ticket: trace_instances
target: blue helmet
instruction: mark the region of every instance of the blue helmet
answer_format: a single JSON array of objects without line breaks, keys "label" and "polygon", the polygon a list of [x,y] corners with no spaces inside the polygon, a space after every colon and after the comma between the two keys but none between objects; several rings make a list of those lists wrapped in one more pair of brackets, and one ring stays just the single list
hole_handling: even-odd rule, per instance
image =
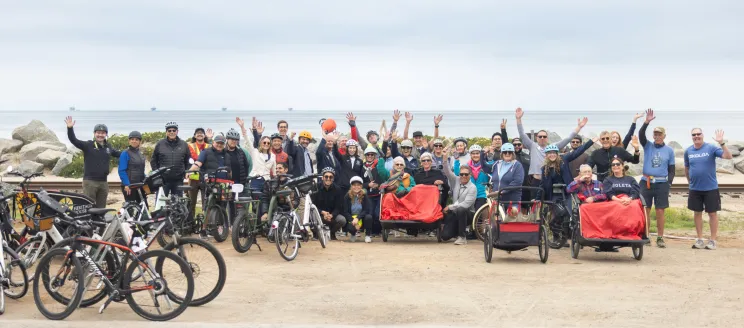
[{"label": "blue helmet", "polygon": [[559,152],[559,148],[554,144],[549,144],[545,149],[545,153],[553,151],[555,152]]},{"label": "blue helmet", "polygon": [[501,152],[514,152],[515,150],[514,145],[510,143],[506,143],[501,146]]}]

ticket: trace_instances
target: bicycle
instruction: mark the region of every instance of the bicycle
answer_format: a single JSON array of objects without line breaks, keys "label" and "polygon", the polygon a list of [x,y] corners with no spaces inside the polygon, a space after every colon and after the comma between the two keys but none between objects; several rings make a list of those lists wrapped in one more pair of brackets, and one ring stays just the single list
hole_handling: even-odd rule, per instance
[{"label": "bicycle", "polygon": [[228,173],[227,167],[221,167],[211,173],[201,174],[202,182],[202,196],[203,211],[206,217],[208,233],[212,235],[217,242],[224,242],[227,238],[231,228],[230,218],[227,212],[229,206],[229,202],[233,200],[231,190],[233,184],[232,180],[216,178],[219,173]]},{"label": "bicycle", "polygon": [[496,197],[498,193],[492,193],[493,184],[490,181],[482,184],[488,188],[487,197],[487,201],[480,207],[474,212],[471,226],[478,240],[485,241],[486,232],[489,227],[488,219],[493,216],[494,205],[496,205]]},{"label": "bicycle", "polygon": [[297,257],[300,246],[300,238],[305,242],[309,241],[309,235],[307,231],[304,227],[309,227],[324,249],[329,238],[329,230],[324,226],[316,206],[312,203],[311,196],[317,189],[317,185],[316,181],[319,175],[312,175],[288,180],[284,185],[284,189],[276,192],[276,196],[281,197],[293,196],[299,198],[304,196],[304,210],[302,223],[299,217],[295,212],[295,208],[292,203],[291,211],[275,213],[272,223],[272,227],[275,237],[275,244],[281,256],[287,261],[291,261]]},{"label": "bicycle", "polygon": [[[187,262],[172,252],[161,250],[148,251],[140,254],[134,251],[132,241],[127,246],[80,236],[74,236],[69,248],[55,248],[46,253],[39,262],[34,278],[36,282],[33,287],[35,304],[43,316],[52,320],[63,320],[75,311],[81,303],[85,290],[94,278],[98,278],[105,286],[108,299],[99,309],[100,314],[114,301],[125,299],[132,310],[143,318],[153,321],[164,321],[173,319],[185,311],[191,301],[194,291],[194,278]],[[91,258],[90,249],[106,247],[106,246],[115,248],[124,253],[124,262],[114,269],[115,276],[122,278],[112,282],[99,264]],[[75,226],[80,230],[91,229],[86,223],[72,218],[63,212],[55,219]],[[148,313],[143,306],[144,300],[134,299],[141,291],[147,293],[158,313]],[[175,290],[172,284],[181,273],[186,282],[185,290]],[[175,269],[169,270],[167,275],[163,275],[165,260],[174,261]],[[51,298],[50,304],[46,306],[42,294],[46,290]],[[65,285],[70,285],[70,296],[61,294]],[[56,311],[51,307],[62,305],[62,310]],[[180,302],[172,301],[180,296]],[[159,297],[164,305],[160,304]],[[152,265],[154,259],[156,264]]]},{"label": "bicycle", "polygon": [[[20,299],[28,292],[28,274],[24,266],[17,253],[11,249],[5,239],[6,233],[0,234],[0,315],[4,314],[6,309],[5,300],[6,295],[12,299]],[[10,219],[10,213],[7,208],[7,200],[15,195],[10,195],[1,199],[2,204],[5,204],[6,206],[0,206],[0,220],[4,220],[0,224],[5,223]]]},{"label": "bicycle", "polygon": [[246,253],[254,244],[262,251],[261,247],[257,242],[256,236],[262,231],[262,225],[258,223],[257,210],[261,200],[254,200],[250,193],[247,197],[241,200],[239,194],[244,190],[244,185],[240,184],[233,184],[232,189],[235,194],[236,216],[233,223],[232,230],[232,243],[235,250],[240,253]]},{"label": "bicycle", "polygon": [[[570,201],[566,192],[566,184],[552,184],[553,195],[556,200],[547,200],[543,202],[549,206],[543,207],[544,215],[543,214],[545,228],[548,233],[548,245],[550,248],[557,249],[567,246],[568,239],[571,238],[573,229],[572,227],[571,216],[565,202]],[[561,222],[556,222],[559,217],[563,218]],[[576,207],[574,210],[578,210]]]}]

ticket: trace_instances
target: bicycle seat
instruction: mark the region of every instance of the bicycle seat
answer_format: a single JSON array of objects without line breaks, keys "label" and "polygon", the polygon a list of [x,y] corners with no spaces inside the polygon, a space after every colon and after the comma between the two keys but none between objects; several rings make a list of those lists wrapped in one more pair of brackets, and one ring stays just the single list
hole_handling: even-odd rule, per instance
[{"label": "bicycle seat", "polygon": [[184,185],[183,186],[179,186],[178,185],[177,190],[182,191],[188,191],[192,190],[192,186]]},{"label": "bicycle seat", "polygon": [[104,215],[109,212],[114,211],[116,211],[116,209],[104,208],[91,208],[87,210],[87,213],[94,215]]}]

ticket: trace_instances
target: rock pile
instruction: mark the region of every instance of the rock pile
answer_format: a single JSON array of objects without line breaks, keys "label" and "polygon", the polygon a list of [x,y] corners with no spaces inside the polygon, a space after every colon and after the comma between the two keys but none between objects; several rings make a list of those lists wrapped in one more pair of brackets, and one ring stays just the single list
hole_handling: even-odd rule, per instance
[{"label": "rock pile", "polygon": [[57,136],[39,120],[33,120],[29,124],[14,129],[12,133],[12,139],[0,139],[0,161],[5,161],[0,166],[0,170],[5,170],[7,166],[12,165],[17,168],[17,171],[24,173],[41,173],[45,168],[52,169],[53,174],[58,174],[64,167],[72,162],[73,155],[67,152],[67,146],[61,142]]}]

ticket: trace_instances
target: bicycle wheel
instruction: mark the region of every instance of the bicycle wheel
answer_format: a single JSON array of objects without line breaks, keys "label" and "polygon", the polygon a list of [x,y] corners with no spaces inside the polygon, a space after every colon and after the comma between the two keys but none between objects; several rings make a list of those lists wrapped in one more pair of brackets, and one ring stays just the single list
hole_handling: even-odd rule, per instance
[{"label": "bicycle wheel", "polygon": [[484,222],[487,222],[488,217],[490,214],[490,199],[488,202],[481,206],[475,213],[473,217],[472,224],[472,228],[475,233],[476,237],[481,241],[485,240],[485,229],[487,229]]},{"label": "bicycle wheel", "polygon": [[45,242],[42,243],[42,238],[38,237],[39,238],[35,237],[28,240],[15,250],[30,276],[35,276],[35,266],[38,261],[49,251],[49,245]]},{"label": "bicycle wheel", "polygon": [[7,246],[3,246],[3,253],[5,268],[2,268],[3,272],[3,278],[7,280],[7,286],[4,286],[4,291],[0,291],[0,294],[6,295],[12,299],[19,299],[27,293],[29,287],[28,284],[28,276],[25,268],[16,252]]},{"label": "bicycle wheel", "polygon": [[214,205],[209,208],[207,215],[208,225],[211,229],[211,234],[217,242],[223,242],[227,239],[229,232],[229,227],[224,226],[227,222],[227,215],[222,207]]},{"label": "bicycle wheel", "polygon": [[551,205],[550,205],[544,209],[543,220],[545,229],[547,233],[548,240],[548,247],[555,249],[561,249],[566,242],[567,238],[564,234],[561,227],[555,222],[554,212]]},{"label": "bicycle wheel", "polygon": [[[173,243],[166,246],[164,250],[169,251],[173,251],[186,261],[193,274],[195,286],[190,306],[200,306],[210,302],[218,296],[224,287],[226,280],[226,264],[223,257],[217,248],[210,243],[197,238],[179,238],[178,247]],[[178,294],[169,292],[169,297],[176,302],[182,302],[185,296]],[[164,263],[158,261],[155,266],[156,272],[160,273]]]},{"label": "bicycle wheel", "polygon": [[[68,250],[60,248],[49,250],[39,261],[34,278],[33,290],[35,303],[40,312],[47,318],[51,320],[61,320],[66,318],[77,309],[81,301],[85,286],[81,283],[84,278],[84,274],[80,261],[77,256],[73,253],[68,254]],[[66,302],[59,302],[54,294],[63,296]],[[48,297],[41,293],[48,292]]]},{"label": "bicycle wheel", "polygon": [[292,226],[295,225],[294,221],[289,215],[281,214],[277,220],[279,222],[275,232],[276,238],[275,244],[281,256],[287,261],[291,261],[296,258],[299,248],[299,240],[298,236],[292,236]]},{"label": "bicycle wheel", "polygon": [[158,234],[158,235],[156,239],[161,248],[165,247],[167,245],[173,241],[173,238],[171,229],[165,228]]},{"label": "bicycle wheel", "polygon": [[[138,257],[141,262],[150,263],[154,260],[161,265],[160,270],[156,270],[150,265],[143,266],[136,261],[130,264],[122,280],[122,289],[131,292],[126,295],[127,302],[132,310],[143,318],[153,321],[166,321],[177,317],[186,310],[192,299],[194,291],[194,278],[187,262],[176,254],[163,250],[155,250],[146,252]],[[171,292],[185,296],[180,302],[173,302],[169,295]],[[132,280],[133,276],[137,278]]]},{"label": "bicycle wheel", "polygon": [[252,213],[248,213],[235,219],[232,230],[232,243],[235,250],[240,253],[244,253],[248,251],[255,242],[256,236],[254,231],[255,229],[256,215]]},{"label": "bicycle wheel", "polygon": [[326,234],[325,229],[319,215],[315,209],[311,209],[310,214],[310,221],[315,228],[314,234],[315,233],[322,247],[322,248],[326,248],[327,242]]}]

